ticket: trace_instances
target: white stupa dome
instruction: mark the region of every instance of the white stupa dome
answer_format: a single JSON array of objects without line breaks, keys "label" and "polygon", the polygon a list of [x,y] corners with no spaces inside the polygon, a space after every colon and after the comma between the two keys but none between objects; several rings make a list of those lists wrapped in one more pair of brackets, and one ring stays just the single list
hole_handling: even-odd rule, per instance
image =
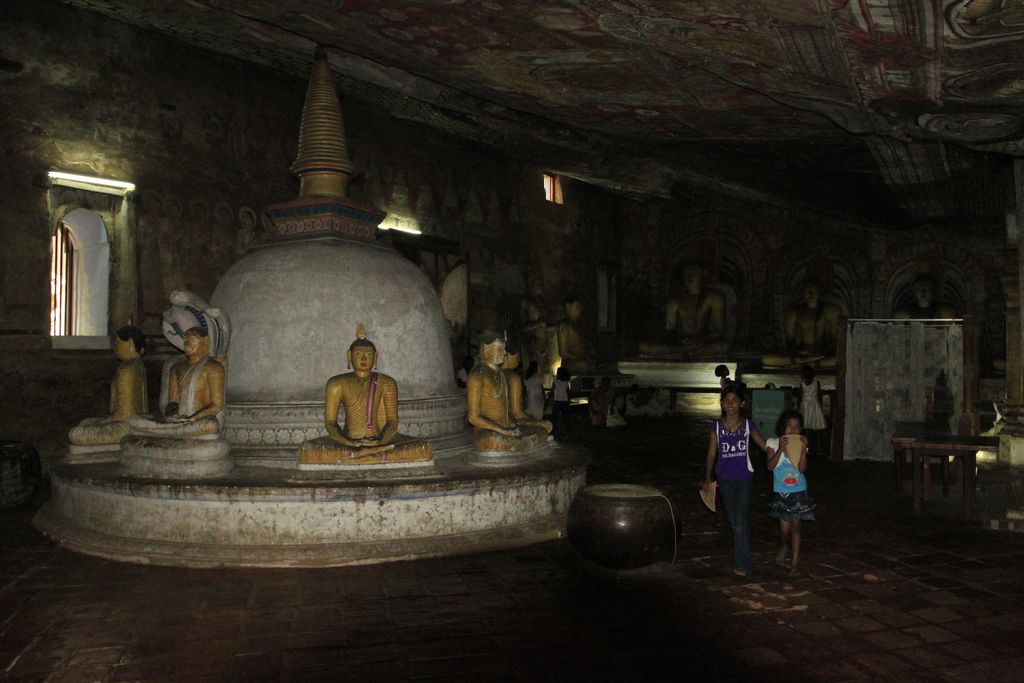
[{"label": "white stupa dome", "polygon": [[274,244],[253,250],[231,267],[219,282],[210,302],[230,313],[233,327],[227,376],[226,397],[228,403],[323,402],[326,379],[346,371],[346,353],[361,322],[378,351],[377,370],[396,378],[400,401],[457,395],[449,344],[449,328],[436,295],[426,276],[411,262],[387,247],[336,239]]}]

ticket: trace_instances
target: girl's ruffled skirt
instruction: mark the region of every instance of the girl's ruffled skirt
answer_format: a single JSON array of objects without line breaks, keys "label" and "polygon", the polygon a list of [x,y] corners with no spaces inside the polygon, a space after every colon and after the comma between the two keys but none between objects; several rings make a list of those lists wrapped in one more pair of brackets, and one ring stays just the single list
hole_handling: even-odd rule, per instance
[{"label": "girl's ruffled skirt", "polygon": [[773,493],[769,511],[770,516],[786,521],[791,521],[797,519],[805,521],[811,521],[815,519],[813,512],[816,506],[813,500],[805,490],[791,493]]}]

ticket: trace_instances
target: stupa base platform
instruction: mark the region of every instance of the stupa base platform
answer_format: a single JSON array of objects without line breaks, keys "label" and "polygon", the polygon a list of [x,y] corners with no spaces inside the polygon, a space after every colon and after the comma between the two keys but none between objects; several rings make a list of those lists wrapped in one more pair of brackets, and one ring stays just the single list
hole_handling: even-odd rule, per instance
[{"label": "stupa base platform", "polygon": [[475,552],[520,546],[563,536],[570,502],[585,482],[588,454],[581,448],[555,444],[525,463],[496,470],[473,464],[468,449],[436,460],[432,472],[356,472],[350,477],[337,473],[304,473],[264,467],[239,467],[221,477],[199,481],[146,479],[129,475],[112,463],[56,466],[51,473],[51,498],[33,520],[38,529],[72,550],[121,561],[192,567],[235,566],[333,566],[374,563]]},{"label": "stupa base platform", "polygon": [[122,470],[130,476],[158,479],[178,479],[187,480],[220,477],[231,471],[233,464],[230,454],[231,447],[227,440],[216,435],[211,438],[198,438],[176,439],[131,435],[122,440],[122,449],[119,460]]},{"label": "stupa base platform", "polygon": [[121,452],[121,447],[119,443],[116,444],[92,445],[82,445],[70,444],[64,462],[69,463],[81,464],[88,463],[115,462],[119,460]]},{"label": "stupa base platform", "polygon": [[514,451],[506,450],[502,451],[492,450],[474,449],[470,457],[470,463],[480,467],[506,467],[524,465],[537,458],[542,457],[548,447],[548,443],[543,443],[539,446],[529,450]]},{"label": "stupa base platform", "polygon": [[[269,467],[294,469],[296,465],[295,452],[304,442],[326,436],[323,424],[323,400],[314,402],[229,403],[225,409],[226,419],[225,436],[232,445],[232,457],[237,466]],[[406,436],[427,441],[436,455],[461,450],[470,443],[471,433],[466,427],[465,395],[457,395],[423,399],[399,400],[399,432]]]},{"label": "stupa base platform", "polygon": [[344,473],[349,470],[402,470],[407,471],[412,469],[427,470],[432,468],[432,460],[414,460],[410,461],[399,461],[356,464],[318,463],[298,463],[297,469],[301,471],[322,471]]}]

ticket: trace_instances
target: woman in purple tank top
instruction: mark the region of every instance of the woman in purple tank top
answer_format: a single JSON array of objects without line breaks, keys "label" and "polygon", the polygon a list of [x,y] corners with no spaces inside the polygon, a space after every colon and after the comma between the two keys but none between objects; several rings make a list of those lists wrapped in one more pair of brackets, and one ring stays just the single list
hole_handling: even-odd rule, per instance
[{"label": "woman in purple tank top", "polygon": [[752,421],[741,416],[745,403],[741,388],[734,384],[725,386],[721,394],[722,417],[711,423],[703,489],[711,490],[713,470],[733,536],[733,572],[738,576],[744,576],[752,569],[750,550],[749,512],[753,487],[753,468],[749,455],[749,443],[751,439],[761,448],[765,449],[765,442]]}]

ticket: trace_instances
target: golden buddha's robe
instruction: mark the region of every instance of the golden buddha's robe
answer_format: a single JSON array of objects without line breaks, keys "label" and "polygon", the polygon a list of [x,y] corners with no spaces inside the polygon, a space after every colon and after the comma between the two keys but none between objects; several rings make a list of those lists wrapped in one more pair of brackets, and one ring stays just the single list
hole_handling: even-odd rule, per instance
[{"label": "golden buddha's robe", "polygon": [[148,404],[146,388],[146,373],[143,361],[139,357],[120,363],[113,376],[111,384],[110,416],[100,418],[87,418],[69,431],[69,443],[78,446],[117,445],[129,432],[129,418],[135,415],[148,413]]},{"label": "golden buddha's robe", "polygon": [[836,306],[831,304],[822,304],[815,309],[800,307],[790,310],[787,314],[787,343],[802,353],[813,354],[830,354],[834,355],[837,338],[837,328],[841,310]]},{"label": "golden buddha's robe", "polygon": [[[398,394],[395,379],[376,372],[363,379],[354,373],[348,373],[330,379],[326,392],[330,396],[333,383],[340,392],[338,399],[345,412],[345,426],[340,430],[336,422],[326,424],[328,436],[306,441],[300,447],[298,457],[300,465],[347,465],[378,464],[431,460],[433,455],[432,447],[425,441],[399,434],[397,414]],[[325,404],[325,415],[329,417],[332,412]]]},{"label": "golden buddha's robe", "polygon": [[638,349],[642,355],[667,357],[722,353],[728,349],[728,342],[724,339],[725,327],[726,297],[720,292],[709,288],[699,288],[696,292],[685,290],[669,300],[666,305],[665,342],[641,342]]},{"label": "golden buddha's robe", "polygon": [[819,368],[833,367],[836,362],[836,347],[841,309],[833,304],[822,303],[813,307],[804,305],[792,307],[787,311],[785,324],[787,353],[766,354],[762,359],[762,363],[767,367],[787,368],[808,365]]},{"label": "golden buddha's robe", "polygon": [[513,370],[502,369],[502,371],[506,379],[509,393],[509,411],[518,425],[525,425],[544,428],[546,434],[550,434],[552,430],[552,422],[541,419],[533,419],[526,412],[523,406],[525,390],[524,382],[521,376]]},{"label": "golden buddha's robe", "polygon": [[[171,368],[169,380],[170,384],[168,395],[172,402],[176,397],[178,405],[177,415],[163,419],[142,415],[133,416],[129,422],[132,434],[168,438],[181,438],[214,437],[220,434],[223,426],[224,385],[225,367],[216,359],[204,357],[191,364],[187,359],[178,362]],[[186,419],[204,410],[211,413],[192,420]]]},{"label": "golden buddha's robe", "polygon": [[473,427],[473,447],[482,451],[531,451],[541,447],[546,441],[552,425],[546,421],[517,420],[512,401],[512,392],[506,372],[498,368],[493,368],[484,363],[474,368],[470,375],[467,411],[469,420]]},{"label": "golden buddha's robe", "polygon": [[571,372],[585,372],[593,370],[595,365],[588,352],[582,327],[578,321],[570,319],[566,319],[559,325],[557,334],[558,352],[561,359],[561,365],[565,367]]}]

